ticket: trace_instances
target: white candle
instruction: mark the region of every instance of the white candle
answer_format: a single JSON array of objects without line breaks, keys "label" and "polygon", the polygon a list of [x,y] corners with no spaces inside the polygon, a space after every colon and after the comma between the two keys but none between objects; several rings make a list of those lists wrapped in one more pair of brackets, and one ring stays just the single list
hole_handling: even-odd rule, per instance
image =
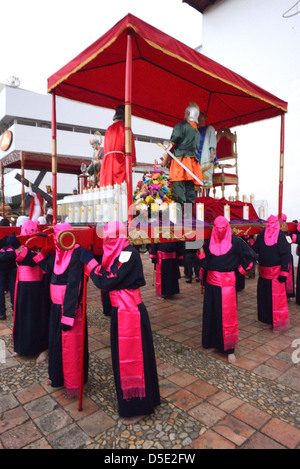
[{"label": "white candle", "polygon": [[227,203],[224,207],[224,216],[229,222],[230,220],[230,207]]},{"label": "white candle", "polygon": [[264,206],[260,206],[259,209],[259,215],[260,219],[265,219],[265,210]]},{"label": "white candle", "polygon": [[174,225],[177,221],[177,208],[176,203],[170,203],[169,206],[169,215],[170,221],[174,223]]},{"label": "white candle", "polygon": [[243,208],[243,219],[244,219],[248,220],[249,218],[249,207],[248,205],[244,205]]},{"label": "white candle", "polygon": [[200,221],[204,221],[204,204],[202,203],[197,203],[196,206],[196,219]]}]

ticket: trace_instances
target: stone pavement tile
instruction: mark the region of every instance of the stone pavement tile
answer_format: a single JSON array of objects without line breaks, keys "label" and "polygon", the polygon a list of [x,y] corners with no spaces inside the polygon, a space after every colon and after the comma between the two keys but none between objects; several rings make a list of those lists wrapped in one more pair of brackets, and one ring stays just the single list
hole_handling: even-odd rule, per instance
[{"label": "stone pavement tile", "polygon": [[276,441],[290,449],[296,448],[300,441],[300,430],[276,418],[272,418],[260,431]]},{"label": "stone pavement tile", "polygon": [[249,438],[243,447],[243,449],[254,450],[281,450],[286,449],[281,445],[272,439],[258,432],[253,435],[253,436]]},{"label": "stone pavement tile", "polygon": [[45,436],[47,436],[52,433],[70,424],[72,421],[71,417],[61,408],[58,408],[54,410],[35,419],[34,421],[37,426]]},{"label": "stone pavement tile", "polygon": [[262,350],[254,349],[256,350],[248,351],[247,353],[247,357],[248,359],[258,363],[259,364],[265,363],[269,358],[270,360],[270,356],[268,353],[264,353]]},{"label": "stone pavement tile", "polygon": [[262,411],[247,403],[244,403],[232,413],[232,415],[258,430],[271,419],[271,416]]},{"label": "stone pavement tile", "polygon": [[22,424],[28,420],[29,419],[27,414],[21,406],[19,406],[0,414],[0,435],[5,432],[12,429],[13,428]]},{"label": "stone pavement tile", "polygon": [[7,395],[1,396],[0,403],[0,414],[19,405],[19,403],[15,397],[11,394]]},{"label": "stone pavement tile", "polygon": [[253,370],[253,372],[261,376],[270,380],[276,380],[282,373],[282,371],[279,371],[269,366],[263,364],[261,365],[260,365]]},{"label": "stone pavement tile", "polygon": [[209,384],[202,380],[197,380],[192,383],[186,387],[187,390],[191,392],[204,399],[206,399],[210,396],[216,393],[218,390],[217,388]]},{"label": "stone pavement tile", "polygon": [[38,429],[36,427],[33,422],[30,421],[16,427],[0,436],[1,441],[4,448],[9,449],[20,449],[41,438],[42,436]]},{"label": "stone pavement tile", "polygon": [[15,397],[18,399],[21,404],[24,404],[46,394],[46,392],[44,388],[39,384],[35,384],[35,385],[30,386],[23,389],[15,393]]},{"label": "stone pavement tile", "polygon": [[300,383],[299,376],[296,376],[292,373],[288,372],[286,373],[281,375],[277,380],[277,382],[281,384],[297,391],[300,391]]},{"label": "stone pavement tile", "polygon": [[226,400],[218,406],[219,408],[220,409],[228,413],[231,413],[243,404],[243,401],[240,399],[236,397],[230,397],[230,398]]},{"label": "stone pavement tile", "polygon": [[245,370],[249,370],[250,371],[256,368],[259,364],[259,362],[252,360],[248,356],[244,357],[237,358],[236,363],[235,361],[234,366],[236,366]]},{"label": "stone pavement tile", "polygon": [[157,371],[158,375],[164,378],[168,378],[171,375],[179,371],[178,368],[174,367],[174,366],[164,362],[163,362],[157,366]]},{"label": "stone pavement tile", "polygon": [[173,382],[179,386],[184,387],[196,381],[198,379],[197,378],[183,371],[179,371],[169,376],[168,377],[169,380]]},{"label": "stone pavement tile", "polygon": [[188,413],[205,425],[208,427],[212,427],[218,422],[226,416],[226,413],[222,411],[216,407],[208,403],[203,403],[189,410]]},{"label": "stone pavement tile", "polygon": [[48,436],[47,439],[49,443],[53,449],[80,449],[84,447],[86,443],[90,442],[90,437],[81,429],[77,425],[73,424],[66,427]]},{"label": "stone pavement tile", "polygon": [[232,450],[236,448],[236,447],[233,443],[228,440],[224,438],[220,435],[211,430],[209,430],[206,432],[197,439],[192,442],[190,446],[194,449],[212,449],[227,450],[225,449]]},{"label": "stone pavement tile", "polygon": [[269,358],[265,363],[266,366],[269,366],[283,373],[284,372],[288,370],[292,365],[292,361],[288,362],[284,360],[278,358],[279,355],[277,355],[277,356],[273,358]]},{"label": "stone pavement tile", "polygon": [[52,397],[48,396],[43,397],[30,402],[25,405],[24,404],[24,408],[32,420],[42,416],[43,415],[51,412],[57,408],[57,403]]},{"label": "stone pavement tile", "polygon": [[169,399],[172,403],[173,404],[181,409],[186,411],[194,407],[199,404],[203,400],[194,394],[184,389],[180,389],[180,390],[172,394]]},{"label": "stone pavement tile", "polygon": [[39,450],[41,450],[52,449],[52,448],[44,437],[24,447],[24,449]]},{"label": "stone pavement tile", "polygon": [[102,433],[116,425],[118,423],[110,417],[103,411],[99,410],[99,411],[78,421],[78,425],[82,428],[83,431],[91,437],[94,437]]},{"label": "stone pavement tile", "polygon": [[234,443],[235,445],[240,446],[251,436],[252,436],[255,430],[243,422],[228,414],[227,416],[212,428],[215,432],[221,435]]},{"label": "stone pavement tile", "polygon": [[71,400],[66,398],[64,390],[62,390],[61,395],[56,395],[55,398],[69,415],[76,421],[85,417],[99,410],[99,406],[96,403],[86,396],[83,396],[82,405],[82,410],[79,412],[78,407],[79,402],[77,398]]},{"label": "stone pavement tile", "polygon": [[160,381],[159,379],[159,384],[160,394],[162,398],[167,398],[176,391],[180,389],[176,384],[172,382],[167,379],[161,379]]}]

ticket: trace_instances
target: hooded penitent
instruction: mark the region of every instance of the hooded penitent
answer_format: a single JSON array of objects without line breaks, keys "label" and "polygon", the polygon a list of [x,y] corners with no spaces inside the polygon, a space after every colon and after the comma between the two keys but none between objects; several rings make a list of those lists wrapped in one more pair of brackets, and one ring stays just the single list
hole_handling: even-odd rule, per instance
[{"label": "hooded penitent", "polygon": [[110,271],[112,265],[115,259],[119,256],[123,249],[129,245],[129,242],[127,238],[127,232],[126,228],[124,224],[120,222],[109,222],[104,226],[103,233],[103,251],[102,266],[106,271]]},{"label": "hooded penitent", "polygon": [[232,246],[232,236],[230,226],[228,221],[224,216],[220,216],[215,219],[214,225],[211,236],[210,242],[209,249],[211,253],[217,256],[226,254],[230,250]]},{"label": "hooded penitent", "polygon": [[[124,399],[128,399],[136,397],[145,397],[145,387],[144,368],[142,344],[140,312],[137,305],[141,302],[139,290],[127,290],[110,291],[111,304],[118,308],[118,341],[119,357],[120,379]],[[110,272],[114,261],[119,257],[121,253],[129,244],[126,227],[120,222],[110,222],[105,225],[103,232],[103,249],[102,268]]]},{"label": "hooded penitent", "polygon": [[277,243],[278,238],[280,229],[280,226],[279,221],[277,216],[271,215],[267,220],[266,227],[264,235],[264,239],[265,243],[267,246],[271,246]]},{"label": "hooded penitent", "polygon": [[32,235],[38,232],[38,227],[39,223],[38,220],[27,220],[22,224],[21,231],[21,236]]}]

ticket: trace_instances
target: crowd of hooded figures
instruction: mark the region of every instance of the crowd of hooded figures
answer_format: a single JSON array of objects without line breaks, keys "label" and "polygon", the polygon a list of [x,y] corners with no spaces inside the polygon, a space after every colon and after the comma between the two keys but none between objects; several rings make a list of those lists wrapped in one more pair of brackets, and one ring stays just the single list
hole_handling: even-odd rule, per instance
[{"label": "crowd of hooded figures", "polygon": [[[64,387],[66,397],[71,398],[79,395],[81,370],[82,334],[85,333],[83,369],[84,383],[88,381],[89,356],[88,347],[88,326],[83,327],[83,291],[84,275],[88,276],[96,287],[105,295],[102,306],[103,312],[111,318],[111,348],[112,364],[119,414],[124,424],[132,424],[151,414],[160,403],[160,396],[151,326],[147,309],[142,300],[140,290],[146,284],[139,250],[129,243],[126,226],[120,222],[108,222],[103,229],[103,256],[94,256],[93,252],[76,244],[69,250],[63,250],[57,240],[62,231],[73,231],[73,227],[67,223],[56,224],[53,229],[54,247],[46,247],[39,250],[30,249],[21,244],[15,233],[1,240],[0,263],[1,295],[1,319],[6,319],[4,291],[9,291],[13,310],[13,338],[14,356],[37,356],[38,363],[48,360],[49,383],[53,387]],[[257,300],[258,320],[276,332],[284,331],[290,324],[287,295],[292,262],[291,243],[300,244],[300,225],[293,234],[282,231],[277,217],[271,215],[268,219],[264,230],[250,243],[232,234],[228,220],[220,215],[215,220],[211,235],[200,249],[185,253],[181,242],[151,244],[150,257],[156,269],[155,291],[158,298],[164,298],[179,293],[180,266],[186,256],[185,271],[188,283],[192,279],[191,266],[195,269],[196,279],[204,283],[202,342],[204,353],[214,350],[227,354],[229,363],[235,363],[235,349],[238,343],[237,276],[244,276],[259,264],[259,276],[257,284]],[[21,236],[48,236],[38,229],[38,221],[26,220],[21,227]],[[299,268],[296,284],[296,302],[300,305]]]}]

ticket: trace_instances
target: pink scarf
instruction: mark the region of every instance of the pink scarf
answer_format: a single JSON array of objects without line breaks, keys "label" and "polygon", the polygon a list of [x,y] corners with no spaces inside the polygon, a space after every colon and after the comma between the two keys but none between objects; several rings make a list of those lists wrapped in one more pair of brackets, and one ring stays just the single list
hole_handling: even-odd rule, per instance
[{"label": "pink scarf", "polygon": [[232,245],[232,236],[231,231],[228,220],[222,216],[218,216],[215,220],[210,240],[209,249],[211,253],[217,256],[226,254],[231,249]]},{"label": "pink scarf", "polygon": [[278,238],[280,229],[279,221],[277,216],[272,215],[267,219],[266,230],[265,228],[264,239],[265,243],[267,246],[271,246],[277,243]]},{"label": "pink scarf", "polygon": [[126,228],[125,225],[120,222],[109,222],[104,226],[103,233],[103,250],[102,265],[103,269],[110,272],[111,267],[114,261],[121,253],[123,249],[129,245],[129,242],[127,238]]},{"label": "pink scarf", "polygon": [[59,246],[57,241],[59,236],[62,231],[72,231],[73,227],[67,223],[61,223],[63,224],[58,224],[54,226],[54,242],[56,251],[55,258],[54,269],[54,273],[57,275],[63,274],[66,270],[69,265],[71,258],[75,248],[80,245],[75,245],[72,249],[68,250],[64,250]]}]

